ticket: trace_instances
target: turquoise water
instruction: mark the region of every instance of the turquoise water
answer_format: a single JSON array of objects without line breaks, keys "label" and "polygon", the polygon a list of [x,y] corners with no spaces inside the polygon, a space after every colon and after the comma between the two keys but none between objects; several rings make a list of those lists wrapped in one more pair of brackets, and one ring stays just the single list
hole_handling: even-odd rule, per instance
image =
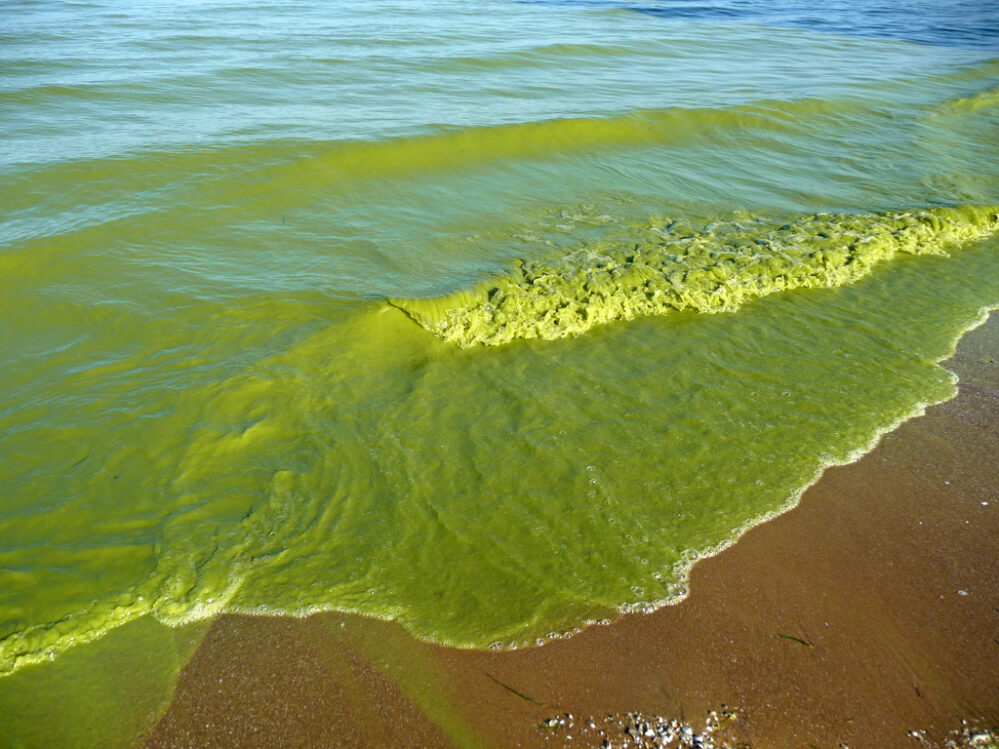
[{"label": "turquoise water", "polygon": [[654,608],[682,595],[691,562],[733,541],[745,528],[791,506],[825,466],[854,459],[897,423],[954,394],[953,376],[937,364],[999,298],[999,102],[998,11],[987,3],[934,3],[904,8],[840,2],[822,12],[801,3],[487,2],[215,4],[7,2],[0,20],[0,672],[59,659],[143,616],[173,627],[225,611],[301,614],[331,608],[397,620],[418,637],[466,647],[526,646],[628,610]]}]

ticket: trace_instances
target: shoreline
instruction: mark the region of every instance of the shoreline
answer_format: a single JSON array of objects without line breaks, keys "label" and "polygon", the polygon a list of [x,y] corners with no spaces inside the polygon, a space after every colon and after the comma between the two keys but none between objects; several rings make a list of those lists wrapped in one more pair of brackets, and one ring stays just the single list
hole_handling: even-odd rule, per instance
[{"label": "shoreline", "polygon": [[936,741],[968,719],[999,726],[999,566],[994,541],[999,535],[999,319],[994,311],[984,324],[964,334],[947,366],[958,375],[958,395],[884,433],[871,450],[854,462],[828,468],[791,509],[741,534],[737,541],[693,566],[686,598],[651,613],[625,614],[608,625],[591,626],[573,637],[522,650],[476,651],[453,649],[416,640],[396,624],[332,612],[302,618],[226,615],[217,618],[182,672],[171,704],[146,739],[148,747],[340,744],[362,746],[600,746],[596,737],[539,731],[541,721],[566,713],[597,718],[637,711],[702,725],[707,712],[726,706],[737,713],[728,726],[734,739],[755,746],[916,746],[909,731],[920,730]]}]

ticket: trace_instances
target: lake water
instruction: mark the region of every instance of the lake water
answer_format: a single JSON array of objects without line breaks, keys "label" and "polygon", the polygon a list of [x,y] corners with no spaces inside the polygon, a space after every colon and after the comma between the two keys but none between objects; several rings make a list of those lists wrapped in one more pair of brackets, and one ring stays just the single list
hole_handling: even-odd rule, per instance
[{"label": "lake water", "polygon": [[691,562],[732,542],[745,528],[789,507],[826,466],[855,459],[886,430],[955,392],[953,375],[937,364],[999,298],[999,5],[985,2],[610,1],[396,0],[267,3],[7,1],[0,18],[0,673],[52,659],[142,616],[173,626],[226,611],[299,614],[330,608],[397,620],[418,637],[466,647],[527,646],[629,610],[654,608],[682,595]]}]

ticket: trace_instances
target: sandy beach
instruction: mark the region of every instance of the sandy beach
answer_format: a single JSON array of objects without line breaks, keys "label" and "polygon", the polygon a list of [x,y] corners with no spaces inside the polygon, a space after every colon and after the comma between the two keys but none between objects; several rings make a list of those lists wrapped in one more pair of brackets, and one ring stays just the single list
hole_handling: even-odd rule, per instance
[{"label": "sandy beach", "polygon": [[968,720],[987,727],[999,724],[999,486],[999,319],[995,316],[965,337],[948,366],[960,376],[959,396],[902,425],[857,463],[828,469],[793,510],[746,533],[735,545],[695,566],[687,599],[649,615],[635,614],[538,648],[493,652],[455,650],[417,641],[395,624],[330,613],[299,619],[227,615],[217,619],[182,674],[172,703],[147,739],[147,747],[226,746],[600,746],[603,739],[624,740],[621,718],[630,712],[681,720],[700,730],[710,710],[732,713],[721,734],[730,744],[757,747],[918,747],[911,731],[922,731],[926,741],[940,741]]}]

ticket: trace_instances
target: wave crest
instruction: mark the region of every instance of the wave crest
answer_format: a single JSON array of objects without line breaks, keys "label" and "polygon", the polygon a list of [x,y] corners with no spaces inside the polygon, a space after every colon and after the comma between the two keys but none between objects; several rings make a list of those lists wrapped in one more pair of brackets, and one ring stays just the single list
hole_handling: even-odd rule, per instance
[{"label": "wave crest", "polygon": [[468,289],[430,299],[389,299],[430,332],[462,347],[505,344],[517,339],[553,340],[583,333],[599,324],[689,309],[709,313],[735,310],[749,300],[793,288],[829,288],[853,282],[900,253],[919,255],[940,254],[999,230],[999,208],[992,206],[966,206],[903,212],[856,214],[816,214],[777,226],[759,219],[719,222],[693,233],[675,225],[651,228],[660,241],[626,247],[592,245],[555,258],[519,262],[510,272]]}]

